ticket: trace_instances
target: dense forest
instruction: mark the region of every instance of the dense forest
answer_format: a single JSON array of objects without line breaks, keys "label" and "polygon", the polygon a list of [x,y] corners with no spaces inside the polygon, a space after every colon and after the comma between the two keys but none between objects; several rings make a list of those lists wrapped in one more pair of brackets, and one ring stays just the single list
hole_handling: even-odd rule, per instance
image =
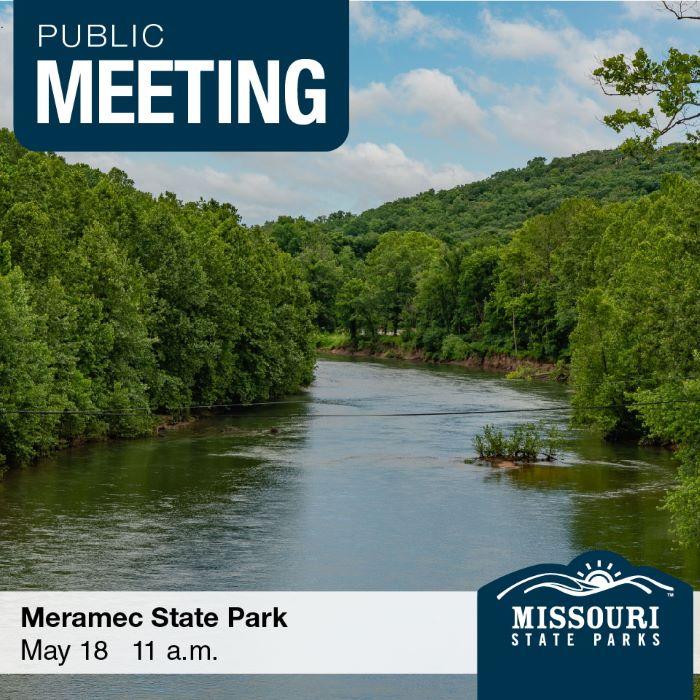
[{"label": "dense forest", "polygon": [[550,213],[570,197],[582,197],[601,202],[624,201],[659,189],[662,177],[668,173],[693,174],[693,165],[684,155],[681,145],[675,145],[658,152],[652,160],[627,157],[620,150],[592,151],[565,158],[555,158],[549,164],[541,157],[532,159],[525,167],[499,172],[484,180],[437,192],[430,190],[412,197],[399,199],[357,215],[339,212],[310,221],[303,218],[282,217],[266,226],[283,249],[296,254],[316,238],[332,245],[336,251],[346,246],[361,258],[375,246],[380,235],[389,231],[417,230],[435,236],[448,243],[455,243],[475,236],[500,240],[534,215]]},{"label": "dense forest", "polygon": [[694,544],[700,531],[700,407],[700,302],[700,181],[693,176],[696,166],[679,144],[662,149],[650,160],[633,158],[620,152],[594,152],[546,163],[537,158],[523,169],[495,175],[484,182],[398,201],[359,216],[338,214],[313,221],[283,217],[262,227],[283,249],[293,254],[302,266],[315,306],[316,325],[328,332],[339,331],[322,342],[383,351],[390,347],[434,360],[458,360],[501,354],[558,364],[557,376],[572,376],[577,422],[596,426],[606,438],[654,441],[679,447],[683,487],[669,496],[679,538]]},{"label": "dense forest", "polygon": [[552,361],[570,358],[569,337],[575,322],[577,298],[589,269],[579,270],[582,260],[611,220],[627,209],[623,206],[648,194],[672,189],[679,176],[691,178],[695,167],[678,144],[660,150],[651,161],[626,157],[619,151],[595,151],[547,162],[536,157],[524,168],[499,173],[481,182],[400,200],[356,216],[341,212],[313,220],[283,217],[260,228],[301,263],[315,304],[316,324],[323,330],[347,329],[354,344],[373,343],[381,335],[401,333],[402,341],[436,359],[458,359],[469,354],[505,353]]},{"label": "dense forest", "polygon": [[549,213],[570,197],[583,197],[605,202],[621,201],[657,190],[663,175],[670,172],[691,174],[692,168],[678,145],[658,153],[652,161],[624,157],[620,151],[590,151],[569,157],[555,158],[548,163],[541,157],[531,159],[525,167],[506,170],[479,181],[439,192],[430,190],[413,197],[400,199],[367,211],[344,222],[340,230],[347,235],[372,237],[390,230],[418,230],[435,235],[451,243],[476,235],[497,237],[520,226],[526,219],[538,214]]},{"label": "dense forest", "polygon": [[113,170],[106,175],[85,165],[68,165],[59,156],[27,152],[7,130],[0,131],[0,463],[21,463],[62,444],[106,436],[133,436],[152,432],[156,414],[169,414],[183,406],[259,400],[288,393],[311,380],[314,362],[312,302],[299,264],[258,231],[243,227],[233,206],[210,201],[184,204],[168,193],[156,198],[137,190],[123,172]]}]

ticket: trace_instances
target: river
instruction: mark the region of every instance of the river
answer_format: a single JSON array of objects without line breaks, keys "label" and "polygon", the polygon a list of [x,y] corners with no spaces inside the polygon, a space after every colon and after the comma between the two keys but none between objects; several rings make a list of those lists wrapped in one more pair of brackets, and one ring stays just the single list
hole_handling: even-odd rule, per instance
[{"label": "river", "polygon": [[[592,434],[567,430],[568,439],[559,463],[504,470],[463,461],[473,455],[471,438],[487,421],[505,426],[533,418],[525,414],[378,417],[365,414],[483,409],[547,409],[534,416],[566,426],[567,388],[554,383],[509,381],[499,375],[452,367],[363,360],[322,359],[310,390],[288,403],[243,410],[239,415],[211,418],[154,439],[88,445],[67,450],[26,469],[10,472],[0,484],[0,582],[2,589],[128,589],[471,590],[504,573],[533,563],[563,562],[592,547],[615,550],[635,563],[658,566],[700,587],[700,556],[675,549],[668,534],[668,516],[659,507],[665,489],[672,483],[674,467],[670,455],[661,450],[606,444]],[[95,677],[24,677],[1,678],[1,698],[244,698],[248,700],[292,700],[367,699],[439,700],[475,698],[475,680],[456,677]]]}]

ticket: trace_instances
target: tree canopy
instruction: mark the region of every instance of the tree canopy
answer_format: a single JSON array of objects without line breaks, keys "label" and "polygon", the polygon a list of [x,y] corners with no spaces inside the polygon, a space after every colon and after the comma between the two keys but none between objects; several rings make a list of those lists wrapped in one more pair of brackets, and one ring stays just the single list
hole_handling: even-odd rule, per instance
[{"label": "tree canopy", "polygon": [[68,165],[59,156],[26,152],[6,129],[0,132],[0,459],[21,462],[66,442],[109,435],[134,437],[153,429],[153,414],[179,412],[181,407],[255,401],[285,394],[310,381],[313,368],[313,304],[301,264],[279,248],[264,231],[243,227],[233,206],[210,201],[183,203],[170,193],[155,197],[136,190],[126,174],[113,169],[108,175],[83,165]]}]

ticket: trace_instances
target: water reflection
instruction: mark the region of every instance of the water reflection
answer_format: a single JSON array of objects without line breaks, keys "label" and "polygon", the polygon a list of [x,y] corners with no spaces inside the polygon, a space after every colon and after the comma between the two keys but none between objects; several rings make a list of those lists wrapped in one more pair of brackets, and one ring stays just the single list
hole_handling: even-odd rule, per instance
[{"label": "water reflection", "polygon": [[[200,588],[204,580],[211,589],[235,587],[237,579],[262,581],[283,533],[289,530],[299,504],[298,477],[283,459],[277,459],[273,470],[269,462],[304,439],[304,422],[273,436],[261,423],[265,419],[247,416],[233,426],[219,420],[204,421],[191,430],[174,431],[159,439],[95,445],[69,450],[28,469],[13,473],[0,486],[0,543],[3,549],[0,570],[4,588]],[[295,408],[304,411],[303,401]]]},{"label": "water reflection", "polygon": [[518,488],[564,492],[569,494],[571,506],[569,529],[573,550],[606,549],[613,550],[639,564],[652,564],[686,580],[697,588],[700,583],[700,556],[698,551],[677,549],[669,538],[667,513],[660,508],[665,491],[673,486],[675,466],[670,455],[665,450],[627,446],[610,446],[584,433],[579,433],[560,463],[531,465],[490,474],[487,478],[507,481]]},{"label": "water reflection", "polygon": [[[3,588],[110,589],[347,589],[368,590],[473,589],[511,570],[543,561],[564,562],[587,548],[609,548],[640,562],[678,573],[695,586],[700,584],[699,554],[675,550],[668,534],[668,515],[658,507],[675,470],[668,453],[631,446],[610,446],[583,432],[572,433],[560,463],[507,470],[463,462],[472,453],[471,438],[487,422],[508,426],[532,418],[526,414],[424,416],[407,418],[368,416],[377,413],[537,408],[537,417],[565,425],[569,398],[565,387],[547,382],[509,382],[501,376],[448,367],[429,367],[392,362],[320,361],[314,386],[293,402],[213,418],[158,439],[87,446],[65,452],[32,468],[10,474],[0,485],[0,582]],[[402,698],[412,700],[474,697],[474,682],[467,679],[335,678],[129,678],[106,683],[98,679],[3,678],[2,697],[188,698],[196,696],[299,700],[314,698]]]}]

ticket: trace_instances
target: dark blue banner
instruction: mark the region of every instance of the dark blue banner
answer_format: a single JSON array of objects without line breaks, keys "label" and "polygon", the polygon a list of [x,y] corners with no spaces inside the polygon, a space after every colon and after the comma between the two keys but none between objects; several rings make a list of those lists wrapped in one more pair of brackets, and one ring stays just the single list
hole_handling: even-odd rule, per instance
[{"label": "dark blue banner", "polygon": [[633,567],[623,558],[610,552],[598,551],[579,556],[569,565],[539,565],[508,575],[482,588],[478,594],[478,700],[502,700],[509,697],[524,700],[619,700],[626,698],[637,700],[692,700],[692,589],[686,584],[655,569]]},{"label": "dark blue banner", "polygon": [[21,143],[34,150],[259,151],[319,151],[336,149],[347,138],[349,101],[348,64],[348,0],[258,0],[254,2],[218,2],[206,0],[191,4],[160,0],[123,0],[100,3],[89,0],[16,0],[14,34],[14,128]]}]

